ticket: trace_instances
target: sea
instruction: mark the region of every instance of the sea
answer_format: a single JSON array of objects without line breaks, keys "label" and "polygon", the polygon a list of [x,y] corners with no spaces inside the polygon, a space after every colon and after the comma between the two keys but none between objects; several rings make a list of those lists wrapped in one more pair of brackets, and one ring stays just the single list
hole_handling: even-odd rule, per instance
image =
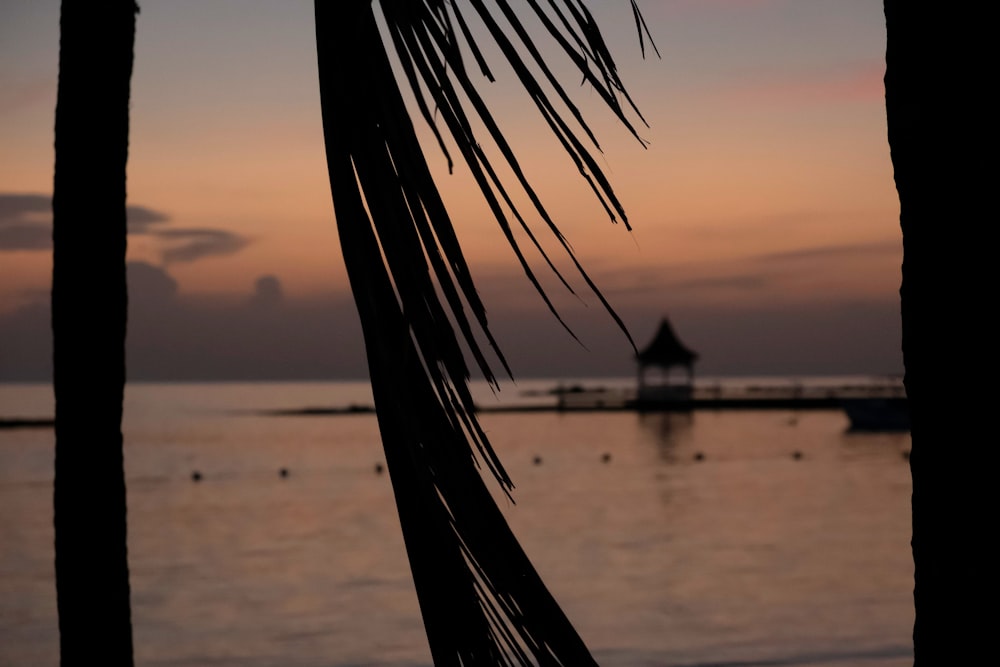
[{"label": "sea", "polygon": [[[852,433],[841,410],[708,410],[679,413],[516,411],[483,412],[479,418],[515,483],[514,500],[499,503],[531,559],[600,664],[609,667],[901,667],[912,664],[913,587],[908,433]],[[137,384],[127,385],[124,422],[132,612],[136,665],[150,667],[412,667],[432,664],[409,572],[374,415],[361,411],[348,414],[293,414],[301,408],[370,405],[372,396],[366,382]],[[0,429],[0,667],[58,665],[58,640],[53,563],[52,493],[54,433],[44,428]],[[483,407],[536,400],[554,386],[628,385],[632,380],[560,379],[506,383],[498,394],[475,382],[473,392]],[[43,384],[0,384],[0,418],[52,416],[52,388]]]}]

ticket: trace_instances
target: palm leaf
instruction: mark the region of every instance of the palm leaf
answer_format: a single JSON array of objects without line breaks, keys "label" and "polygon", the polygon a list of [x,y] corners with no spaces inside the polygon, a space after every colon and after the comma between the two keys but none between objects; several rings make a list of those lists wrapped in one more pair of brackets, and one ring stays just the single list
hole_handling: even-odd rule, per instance
[{"label": "palm leaf", "polygon": [[[316,0],[317,41],[323,121],[331,190],[344,258],[362,324],[378,420],[409,559],[434,661],[438,665],[594,665],[587,649],[529,562],[477,471],[484,464],[508,494],[514,486],[475,417],[463,344],[488,381],[497,383],[476,332],[480,332],[508,374],[510,370],[494,340],[451,221],[430,172],[390,62],[370,0]],[[451,0],[382,0],[383,21],[421,113],[451,164],[440,121],[472,174],[531,283],[558,317],[514,236],[518,225],[551,268],[558,274],[473,132],[474,121],[484,128],[536,213],[555,235],[581,275],[622,328],[622,323],[581,266],[530,184],[466,70],[462,50],[471,54],[482,74],[492,76],[484,53],[476,46],[466,12],[476,16],[612,220],[626,220],[623,209],[587,144],[599,151],[596,140],[507,0],[469,0],[467,10]],[[525,0],[525,5],[634,135],[625,107],[634,109],[590,14],[578,0]],[[538,70],[574,123],[571,127],[531,71]],[[645,28],[633,3],[637,24]]]}]

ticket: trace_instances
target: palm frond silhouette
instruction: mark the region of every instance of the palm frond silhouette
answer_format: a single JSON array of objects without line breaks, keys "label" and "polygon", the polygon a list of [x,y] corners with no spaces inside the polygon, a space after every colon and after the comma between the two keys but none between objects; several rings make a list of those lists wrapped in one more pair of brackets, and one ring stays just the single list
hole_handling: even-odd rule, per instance
[{"label": "palm frond silhouette", "polygon": [[[512,373],[489,329],[486,310],[479,297],[450,218],[421,149],[370,0],[317,0],[315,6],[321,101],[329,177],[342,250],[363,330],[379,426],[421,611],[435,665],[595,665],[589,651],[536,572],[508,526],[478,471],[484,464],[508,494],[514,486],[475,416],[463,344],[487,380],[497,380],[476,333],[481,334],[508,375]],[[630,115],[643,122],[619,77],[613,60],[592,16],[580,0],[525,0],[519,13],[507,1],[383,0],[379,5],[386,30],[418,109],[452,164],[442,125],[479,187],[524,272],[555,316],[560,318],[515,238],[515,227],[522,229],[553,272],[559,273],[472,130],[482,126],[538,217],[558,240],[582,278],[627,335],[624,324],[584,270],[528,180],[468,72],[463,53],[468,53],[483,77],[493,76],[469,22],[474,19],[500,53],[612,221],[628,223],[623,207],[593,154],[601,149],[586,121],[546,62],[521,16],[531,16],[638,140]],[[631,3],[643,50],[648,33],[635,2]]]}]

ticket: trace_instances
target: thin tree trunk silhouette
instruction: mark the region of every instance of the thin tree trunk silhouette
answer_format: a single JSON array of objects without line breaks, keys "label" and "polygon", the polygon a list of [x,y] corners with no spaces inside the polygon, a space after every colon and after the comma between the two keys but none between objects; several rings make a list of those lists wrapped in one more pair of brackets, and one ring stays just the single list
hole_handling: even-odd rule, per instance
[{"label": "thin tree trunk silhouette", "polygon": [[58,604],[61,664],[66,667],[98,665],[124,667],[133,665],[126,535],[126,509],[121,424],[125,372],[124,347],[126,323],[126,166],[128,147],[130,82],[137,6],[132,0],[98,2],[62,1],[58,91],[55,126],[55,150],[52,313],[56,437],[54,506],[56,583]]},{"label": "thin tree trunk silhouette", "polygon": [[[488,327],[485,308],[478,297],[450,219],[431,176],[396,80],[369,0],[316,0],[317,47],[323,123],[331,191],[344,258],[362,325],[378,420],[410,565],[435,665],[593,665],[594,659],[526,557],[478,472],[480,464],[489,469],[505,492],[513,486],[475,417],[461,340],[488,381],[496,381],[472,327],[476,326],[509,372]],[[463,48],[487,78],[492,77],[463,14],[473,14],[482,22],[485,38],[492,39],[612,220],[625,218],[623,209],[586,142],[597,142],[559,82],[552,76],[520,19],[505,2],[471,1],[465,9],[445,0],[383,0],[379,5],[404,75],[450,166],[451,159],[434,119],[441,121],[475,179],[529,280],[553,311],[512,231],[512,222],[521,227],[544,260],[554,269],[475,136],[470,116],[479,120],[537,214],[561,243],[581,276],[617,321],[622,323],[580,266],[530,185],[465,69]],[[587,8],[575,0],[545,3],[527,0],[526,5],[550,38],[574,60],[584,78],[634,135],[622,104],[634,109]],[[557,111],[528,64],[534,64],[566,111]],[[565,112],[576,124],[574,129],[561,117]],[[636,25],[644,26],[634,4]]]},{"label": "thin tree trunk silhouette", "polygon": [[997,345],[993,321],[996,251],[983,234],[996,223],[996,115],[991,82],[996,79],[993,24],[984,5],[947,8],[930,3],[884,0],[887,40],[885,85],[889,143],[899,199],[904,252],[901,299],[905,383],[911,413],[912,543],[915,571],[914,656],[917,667],[989,664],[996,661],[996,628],[1000,583],[993,543],[998,509],[996,486],[996,411]]}]

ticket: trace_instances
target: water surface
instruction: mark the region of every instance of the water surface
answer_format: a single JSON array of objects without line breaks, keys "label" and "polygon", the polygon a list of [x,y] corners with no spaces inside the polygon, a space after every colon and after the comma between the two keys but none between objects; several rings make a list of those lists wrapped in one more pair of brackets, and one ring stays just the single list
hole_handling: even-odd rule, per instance
[{"label": "water surface", "polygon": [[[702,411],[692,414],[572,413],[484,414],[481,419],[516,484],[516,506],[502,503],[517,536],[601,664],[611,666],[678,665],[866,665],[896,667],[912,664],[912,563],[910,552],[908,434],[852,434],[839,411]],[[137,665],[187,667],[203,665],[321,667],[430,665],[387,476],[374,471],[382,459],[374,416],[260,416],[255,410],[370,402],[365,385],[353,383],[129,385],[125,424],[133,611]],[[0,665],[58,665],[51,525],[52,430],[0,431]],[[0,387],[4,416],[51,414],[51,394],[45,386]]]}]

